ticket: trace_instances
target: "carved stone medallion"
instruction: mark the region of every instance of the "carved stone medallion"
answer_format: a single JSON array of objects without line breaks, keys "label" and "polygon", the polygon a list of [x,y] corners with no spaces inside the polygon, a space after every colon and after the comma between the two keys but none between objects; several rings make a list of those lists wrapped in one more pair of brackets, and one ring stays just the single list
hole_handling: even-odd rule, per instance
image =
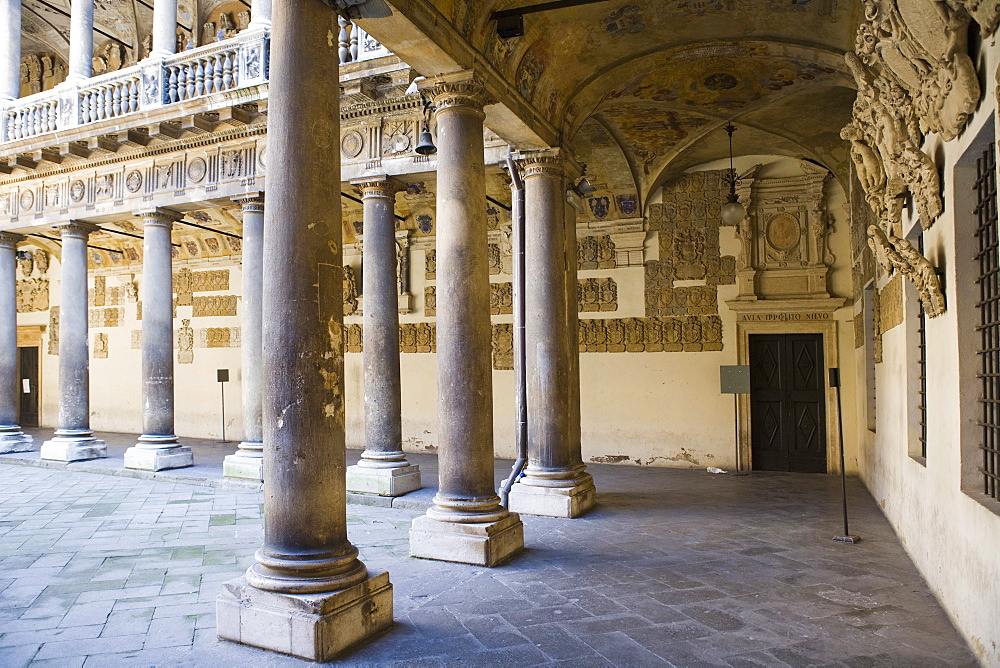
[{"label": "carved stone medallion", "polygon": [[343,155],[347,158],[355,158],[360,154],[363,148],[364,142],[362,135],[356,131],[351,131],[345,135],[342,140],[341,147]]},{"label": "carved stone medallion", "polygon": [[138,192],[142,185],[142,174],[137,170],[133,170],[126,176],[125,185],[128,192],[133,193]]},{"label": "carved stone medallion", "polygon": [[74,202],[80,202],[84,197],[86,189],[84,182],[81,179],[71,182],[69,191],[70,195],[70,199]]},{"label": "carved stone medallion", "polygon": [[800,238],[800,232],[798,222],[795,217],[787,213],[781,213],[772,217],[768,222],[766,228],[766,237],[769,244],[775,249],[779,251],[788,251],[795,247],[798,243]]},{"label": "carved stone medallion", "polygon": [[33,191],[29,190],[23,190],[20,195],[20,207],[22,211],[30,211],[34,203],[34,195]]},{"label": "carved stone medallion", "polygon": [[195,158],[188,164],[188,177],[192,183],[198,183],[203,180],[207,172],[207,168],[205,160],[201,158]]}]

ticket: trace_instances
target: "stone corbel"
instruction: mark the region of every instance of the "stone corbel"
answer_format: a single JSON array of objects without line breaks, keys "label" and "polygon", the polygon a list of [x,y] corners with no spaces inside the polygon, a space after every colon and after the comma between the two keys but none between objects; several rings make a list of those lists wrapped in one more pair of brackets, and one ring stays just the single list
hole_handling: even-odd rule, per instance
[{"label": "stone corbel", "polygon": [[868,229],[868,243],[876,259],[885,271],[897,270],[912,281],[927,315],[932,318],[943,314],[946,309],[945,298],[937,271],[933,264],[916,250],[908,240],[887,234],[877,225],[870,225]]}]

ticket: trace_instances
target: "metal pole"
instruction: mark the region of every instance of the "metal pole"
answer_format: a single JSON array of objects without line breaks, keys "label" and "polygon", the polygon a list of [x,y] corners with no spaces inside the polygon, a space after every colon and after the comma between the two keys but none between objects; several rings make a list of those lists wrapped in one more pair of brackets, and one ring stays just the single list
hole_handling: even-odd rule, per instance
[{"label": "metal pole", "polygon": [[225,382],[220,383],[221,397],[221,404],[222,426],[222,443],[227,443],[225,432],[225,409],[224,390]]},{"label": "metal pole", "polygon": [[838,436],[840,449],[840,459],[842,490],[842,503],[844,531],[843,535],[835,536],[832,540],[845,543],[856,543],[860,541],[860,536],[850,535],[848,521],[848,511],[846,481],[846,468],[844,447],[839,368],[829,368],[830,385],[836,389],[837,405]]},{"label": "metal pole", "polygon": [[735,469],[732,475],[747,475],[749,471],[741,471],[740,466],[739,437],[738,401],[739,394],[734,392],[734,433],[735,455]]}]

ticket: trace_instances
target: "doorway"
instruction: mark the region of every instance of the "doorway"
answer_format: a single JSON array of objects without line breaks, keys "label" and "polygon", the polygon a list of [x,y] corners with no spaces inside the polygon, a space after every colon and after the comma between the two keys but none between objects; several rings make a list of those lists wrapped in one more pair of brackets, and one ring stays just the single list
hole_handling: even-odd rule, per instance
[{"label": "doorway", "polygon": [[823,334],[753,334],[749,335],[751,452],[753,470],[822,473],[827,473],[825,369],[823,355]]},{"label": "doorway", "polygon": [[19,388],[20,404],[20,411],[19,426],[24,427],[39,427],[39,347],[19,347],[20,384]]}]

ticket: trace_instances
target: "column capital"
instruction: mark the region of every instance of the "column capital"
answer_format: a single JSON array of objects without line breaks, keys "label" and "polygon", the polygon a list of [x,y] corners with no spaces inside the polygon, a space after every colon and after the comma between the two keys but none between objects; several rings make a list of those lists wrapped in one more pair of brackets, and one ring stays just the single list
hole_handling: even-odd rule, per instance
[{"label": "column capital", "polygon": [[264,193],[260,192],[256,194],[249,194],[242,196],[233,198],[232,201],[241,205],[242,213],[263,213],[264,209]]},{"label": "column capital", "polygon": [[427,79],[418,86],[421,91],[431,98],[437,113],[452,108],[461,108],[471,110],[485,118],[483,108],[491,101],[485,86],[475,75],[472,71],[467,70]]},{"label": "column capital", "polygon": [[92,233],[100,230],[100,227],[94,224],[81,221],[69,221],[69,222],[53,226],[54,230],[58,231],[63,238],[70,237],[83,238],[85,239]]},{"label": "column capital", "polygon": [[361,195],[363,199],[372,198],[384,198],[391,199],[395,194],[404,187],[399,181],[392,177],[385,175],[373,175],[350,180],[349,182]]},{"label": "column capital", "polygon": [[16,244],[26,240],[25,236],[16,233],[5,231],[0,231],[0,248],[7,250],[12,250],[16,249]]},{"label": "column capital", "polygon": [[524,177],[529,177],[541,174],[556,175],[574,179],[583,174],[584,167],[574,159],[568,151],[559,147],[530,151],[516,151],[514,157],[524,168]]},{"label": "column capital", "polygon": [[177,212],[170,209],[158,207],[151,209],[135,212],[136,216],[142,219],[144,226],[151,225],[158,225],[170,228],[174,222],[180,220],[183,216]]}]

